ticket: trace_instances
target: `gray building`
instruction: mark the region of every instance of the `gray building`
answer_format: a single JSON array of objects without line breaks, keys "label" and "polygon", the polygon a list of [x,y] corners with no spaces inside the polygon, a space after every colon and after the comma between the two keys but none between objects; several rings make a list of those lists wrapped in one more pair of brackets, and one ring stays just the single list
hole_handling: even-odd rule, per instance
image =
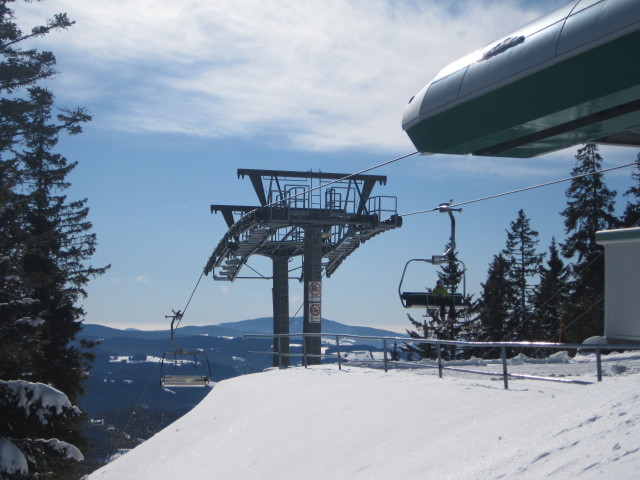
[{"label": "gray building", "polygon": [[596,242],[605,247],[605,319],[604,334],[609,343],[629,343],[640,342],[640,227],[600,231],[596,233]]}]

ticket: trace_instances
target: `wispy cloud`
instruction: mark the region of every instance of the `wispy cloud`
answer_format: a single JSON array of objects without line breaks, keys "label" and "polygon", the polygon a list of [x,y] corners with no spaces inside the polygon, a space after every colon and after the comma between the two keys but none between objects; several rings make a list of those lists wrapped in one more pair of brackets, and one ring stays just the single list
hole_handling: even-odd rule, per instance
[{"label": "wispy cloud", "polygon": [[138,283],[144,284],[148,284],[149,282],[149,278],[146,276],[144,275],[140,275],[135,277],[135,281]]},{"label": "wispy cloud", "polygon": [[78,23],[69,31],[55,37],[54,49],[58,54],[68,91],[75,101],[109,107],[95,112],[97,125],[134,131],[179,132],[208,137],[264,137],[279,147],[327,151],[349,148],[402,152],[413,148],[399,126],[405,102],[449,62],[505,34],[549,9],[533,1],[527,9],[521,1],[467,1],[329,0],[321,2],[273,0],[218,0],[211,2],[187,0],[159,5],[157,0],[121,0],[115,5],[111,2],[78,2],[74,0],[49,0],[35,7],[39,13],[65,11]]}]

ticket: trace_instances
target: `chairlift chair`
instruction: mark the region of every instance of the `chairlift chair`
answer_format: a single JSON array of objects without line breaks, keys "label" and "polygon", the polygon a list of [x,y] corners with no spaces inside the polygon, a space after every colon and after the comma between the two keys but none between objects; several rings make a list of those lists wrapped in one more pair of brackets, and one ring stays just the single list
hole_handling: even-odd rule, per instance
[{"label": "chairlift chair", "polygon": [[[443,306],[449,309],[453,309],[457,312],[463,311],[468,309],[469,303],[466,299],[466,265],[460,260],[452,258],[455,250],[455,219],[452,211],[459,211],[463,210],[451,208],[450,203],[444,203],[438,206],[438,210],[442,213],[448,213],[451,221],[451,235],[449,248],[441,255],[433,255],[431,259],[411,259],[405,265],[398,288],[398,292],[401,303],[405,308],[424,308],[431,313],[439,311]],[[430,288],[421,292],[403,291],[403,285],[407,271],[413,262],[424,262],[437,266],[446,263],[458,263],[462,265],[462,275],[463,293],[455,292],[445,294],[433,294]]]},{"label": "chairlift chair", "polygon": [[[164,318],[171,318],[171,331],[170,342],[172,349],[164,352],[161,361],[161,367],[160,382],[162,387],[205,387],[211,382],[211,369],[208,357],[205,353],[199,350],[189,350],[178,347],[175,343],[174,334],[182,315],[180,311],[173,311],[173,315],[168,315]],[[170,363],[172,363],[175,371],[179,368],[180,361],[177,357],[185,357],[184,361],[193,362],[195,373],[189,374],[167,372]],[[193,360],[186,360],[187,357],[193,357]],[[168,359],[173,356],[173,362]]]}]

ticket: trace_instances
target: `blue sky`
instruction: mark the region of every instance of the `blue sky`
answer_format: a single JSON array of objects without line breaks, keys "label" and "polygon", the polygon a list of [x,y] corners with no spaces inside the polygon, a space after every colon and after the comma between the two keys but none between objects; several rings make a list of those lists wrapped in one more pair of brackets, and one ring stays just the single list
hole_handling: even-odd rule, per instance
[{"label": "blue sky", "polygon": [[[185,306],[206,261],[227,228],[222,216],[209,214],[210,204],[254,204],[257,198],[249,181],[236,178],[237,168],[251,168],[352,173],[415,151],[399,124],[406,102],[447,64],[563,4],[563,0],[527,1],[435,1],[330,0],[322,1],[233,0],[162,2],[155,0],[47,0],[41,3],[14,4],[20,21],[29,27],[62,10],[78,23],[68,31],[51,34],[43,44],[57,55],[59,75],[48,83],[62,106],[85,106],[94,118],[81,135],[61,140],[58,151],[79,164],[71,177],[70,199],[87,197],[99,243],[93,265],[113,265],[107,274],[91,282],[85,302],[86,321],[121,328],[167,328],[164,315]],[[397,296],[398,283],[406,260],[440,254],[450,234],[447,215],[431,213],[406,218],[404,226],[364,244],[323,285],[323,317],[346,323],[381,327],[401,331],[409,324]],[[373,195],[397,195],[399,214],[427,209],[450,199],[460,202],[570,176],[576,148],[538,158],[522,160],[445,156],[414,156],[370,173],[389,177],[386,186],[377,186]],[[565,208],[567,183],[470,205],[457,218],[458,255],[468,266],[468,293],[478,293],[490,260],[504,247],[507,229],[522,207],[540,236],[540,251],[546,251],[553,235],[561,241],[565,232],[559,212]],[[182,324],[213,324],[271,315],[271,281],[216,282],[205,276],[195,294]],[[634,161],[638,150],[604,147],[605,168]],[[630,168],[606,175],[607,185],[621,194],[630,186]],[[435,283],[436,270],[426,268],[409,281],[418,289]],[[302,303],[302,285],[290,282],[292,316]],[[270,262],[257,258],[249,264],[267,276],[270,272]]]}]

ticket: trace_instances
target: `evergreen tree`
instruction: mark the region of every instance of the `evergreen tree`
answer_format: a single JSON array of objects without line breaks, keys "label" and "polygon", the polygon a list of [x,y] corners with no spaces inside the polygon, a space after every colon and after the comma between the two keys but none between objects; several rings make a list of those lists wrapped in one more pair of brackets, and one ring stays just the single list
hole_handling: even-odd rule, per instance
[{"label": "evergreen tree", "polygon": [[511,265],[501,253],[494,257],[488,268],[487,279],[481,286],[481,292],[475,307],[479,324],[478,340],[485,341],[502,341],[513,340],[510,329],[510,317],[512,313],[512,306],[518,293],[516,286],[509,279],[511,275]]},{"label": "evergreen tree", "polygon": [[0,478],[5,479],[45,478],[62,480],[72,478],[73,470],[73,462],[81,461],[83,457],[77,447],[59,438],[68,437],[69,422],[79,418],[79,411],[62,392],[48,385],[20,380],[0,381],[0,403],[3,408],[3,414],[9,421],[0,422]]},{"label": "evergreen tree", "polygon": [[640,226],[640,152],[637,157],[635,170],[631,175],[635,183],[624,194],[624,196],[631,197],[631,200],[627,202],[621,221],[621,226],[625,228],[636,226]]},{"label": "evergreen tree", "polygon": [[401,360],[400,355],[400,348],[397,342],[394,342],[390,351],[390,360],[393,361],[397,361]]},{"label": "evergreen tree", "polygon": [[[469,321],[469,309],[457,310],[452,305],[447,308],[445,321],[436,318],[435,326],[439,327],[437,337],[448,340],[464,340],[469,339],[471,330],[473,326],[473,322]],[[442,281],[445,287],[450,294],[466,293],[461,291],[461,284],[464,280],[465,273],[462,265],[458,260],[458,252],[454,250],[450,252],[449,257],[450,261],[442,265],[441,270],[438,274],[438,278]],[[459,348],[452,346],[444,350],[448,350],[446,356],[449,359],[457,357]],[[472,302],[471,296],[467,295],[465,300],[469,306]],[[446,246],[447,251],[451,245],[449,242]]]},{"label": "evergreen tree", "polygon": [[512,312],[508,323],[512,338],[520,340],[530,340],[533,333],[530,309],[532,285],[537,279],[540,271],[543,255],[536,252],[538,232],[531,228],[529,220],[522,209],[520,209],[516,220],[510,223],[510,228],[507,232],[506,248],[501,253],[510,266],[505,279],[512,283],[517,292],[513,299],[514,302],[510,309]]},{"label": "evergreen tree", "polygon": [[[415,359],[430,358],[432,359],[437,357],[437,351],[435,346],[427,343],[405,343],[401,348],[402,351],[407,353],[407,360],[412,361]],[[431,329],[429,323],[426,319],[421,322],[414,319],[408,312],[407,315],[409,321],[413,327],[413,329],[405,329],[410,338],[417,339],[433,339],[435,338]]]},{"label": "evergreen tree", "polygon": [[[6,418],[0,431],[0,442],[11,449],[18,449],[27,460],[28,474],[21,468],[13,472],[0,472],[0,476],[17,474],[21,478],[70,478],[70,469],[81,456],[71,444],[82,446],[84,441],[80,428],[83,417],[80,411],[70,404],[77,401],[92,358],[91,354],[70,344],[80,329],[84,311],[76,304],[86,295],[85,288],[90,277],[101,274],[106,269],[87,266],[86,262],[94,252],[96,240],[87,217],[86,200],[69,202],[64,192],[69,185],[66,178],[75,165],[53,151],[61,134],[77,134],[89,117],[82,109],[53,111],[54,95],[35,83],[54,75],[55,59],[52,53],[20,48],[23,42],[72,25],[64,13],[57,15],[45,25],[36,27],[24,34],[17,25],[13,10],[9,7],[13,0],[0,0],[0,201],[0,344],[0,379],[4,388],[0,393],[0,408]],[[16,410],[16,390],[36,409],[27,423]],[[56,417],[49,418],[40,410],[50,410],[50,406],[41,404],[52,396],[37,396],[46,387],[57,391]],[[50,435],[50,440],[37,440]]]},{"label": "evergreen tree", "polygon": [[90,232],[91,223],[87,221],[88,211],[85,200],[68,202],[63,192],[69,185],[65,179],[77,163],[67,163],[66,157],[51,152],[62,132],[73,134],[80,132],[80,123],[90,120],[83,110],[65,111],[57,115],[57,122],[52,121],[53,94],[45,89],[33,87],[28,91],[31,107],[26,117],[22,144],[24,148],[16,155],[23,169],[23,190],[25,197],[26,213],[23,224],[25,242],[18,266],[25,294],[39,302],[39,316],[45,320],[48,340],[43,345],[44,355],[30,373],[31,379],[46,381],[62,391],[74,402],[82,391],[82,385],[90,357],[68,345],[80,330],[84,311],[75,304],[86,295],[85,287],[91,277],[101,274],[106,269],[87,266],[86,262],[95,252],[96,236]]},{"label": "evergreen tree", "polygon": [[588,144],[578,150],[576,157],[576,164],[572,172],[573,179],[567,191],[568,206],[561,214],[565,217],[565,230],[568,236],[562,246],[562,255],[574,262],[571,268],[572,284],[571,301],[568,307],[565,333],[567,341],[581,341],[593,335],[601,335],[603,331],[604,261],[603,248],[595,243],[595,233],[600,230],[615,228],[620,224],[614,214],[614,201],[616,192],[608,189],[604,183],[602,173],[598,173],[601,169],[602,159],[595,144]]},{"label": "evergreen tree", "polygon": [[555,238],[553,238],[549,248],[547,264],[541,266],[540,283],[535,289],[533,303],[535,310],[535,329],[530,340],[535,341],[563,341],[563,322],[567,302],[569,298],[569,289],[567,268],[562,260]]}]

